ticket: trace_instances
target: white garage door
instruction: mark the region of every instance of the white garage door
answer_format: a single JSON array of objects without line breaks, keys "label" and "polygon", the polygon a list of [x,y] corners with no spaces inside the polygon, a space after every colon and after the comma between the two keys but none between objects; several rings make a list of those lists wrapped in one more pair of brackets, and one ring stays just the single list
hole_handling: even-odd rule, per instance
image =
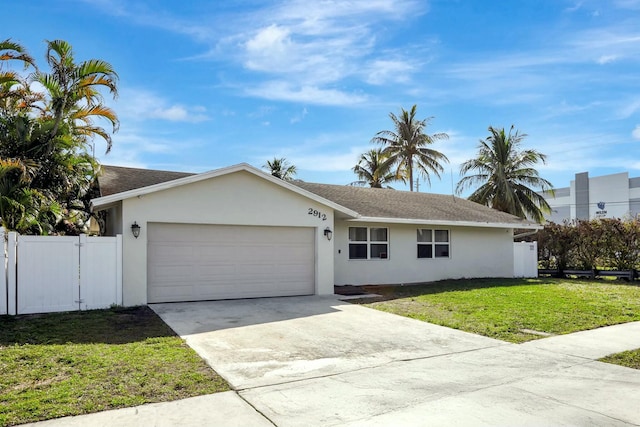
[{"label": "white garage door", "polygon": [[148,227],[148,252],[147,257],[148,299],[150,303],[277,296],[309,295],[314,293],[315,263],[315,233],[313,228],[301,227],[267,227],[150,223]]}]

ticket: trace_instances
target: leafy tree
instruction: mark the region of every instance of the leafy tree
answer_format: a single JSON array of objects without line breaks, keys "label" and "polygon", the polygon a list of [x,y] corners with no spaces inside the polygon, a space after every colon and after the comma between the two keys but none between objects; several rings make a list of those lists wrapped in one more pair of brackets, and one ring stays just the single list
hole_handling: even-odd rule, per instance
[{"label": "leafy tree", "polygon": [[275,159],[265,162],[267,163],[262,166],[270,172],[272,176],[285,180],[292,180],[297,172],[295,165],[291,164],[284,158],[274,158]]},{"label": "leafy tree", "polygon": [[[7,40],[0,43],[0,66],[14,60],[22,61],[25,67],[32,66],[37,69],[26,78],[13,71],[0,70],[0,77],[4,83],[0,84],[0,159],[19,163],[28,179],[20,181],[23,191],[10,191],[2,194],[6,205],[11,197],[34,197],[33,203],[21,203],[42,211],[42,215],[30,215],[28,209],[18,210],[31,225],[27,228],[39,234],[53,232],[78,234],[86,224],[89,214],[89,194],[100,166],[89,153],[89,143],[96,136],[102,137],[107,143],[107,153],[112,143],[110,132],[96,124],[94,120],[105,120],[111,124],[113,132],[117,131],[119,122],[114,111],[104,105],[101,90],[106,90],[115,97],[117,93],[117,75],[109,63],[94,59],[76,63],[71,45],[61,40],[47,41],[46,60],[51,72],[39,71],[31,58],[20,45]],[[42,93],[34,93],[29,89],[34,81],[40,83],[44,89]],[[6,185],[4,190],[15,189],[15,185]],[[16,227],[20,221],[10,221]],[[32,221],[40,221],[37,227]]]},{"label": "leafy tree", "polygon": [[383,152],[381,148],[372,149],[361,155],[357,165],[352,169],[359,179],[351,184],[361,186],[368,185],[373,188],[380,188],[392,182],[397,181],[405,182],[406,180],[404,171],[396,172],[392,171],[393,164],[393,160],[386,156]]},{"label": "leafy tree", "polygon": [[467,199],[523,218],[529,217],[540,223],[544,221],[543,213],[552,211],[545,198],[536,192],[534,188],[539,188],[543,191],[549,191],[553,194],[552,183],[540,177],[534,166],[539,162],[546,163],[546,156],[533,149],[520,150],[520,144],[527,134],[520,134],[511,126],[508,135],[503,128],[499,129],[489,126],[490,135],[486,139],[480,141],[478,153],[476,158],[468,160],[461,165],[460,174],[465,175],[471,171],[477,171],[475,175],[464,176],[458,183],[456,190],[458,194],[470,187],[480,185]]},{"label": "leafy tree", "polygon": [[103,98],[99,89],[103,88],[108,90],[115,98],[117,94],[117,74],[109,63],[101,60],[93,59],[81,62],[76,64],[71,45],[63,40],[47,41],[46,57],[51,73],[36,72],[35,80],[44,86],[48,97],[48,103],[45,110],[45,117],[53,119],[53,126],[50,131],[50,139],[55,137],[61,124],[65,122],[71,132],[83,146],[89,137],[100,136],[107,142],[107,154],[110,150],[112,142],[110,134],[101,127],[94,125],[93,120],[96,116],[111,122],[113,132],[117,131],[119,123],[115,112],[102,104]]},{"label": "leafy tree", "polygon": [[413,191],[414,175],[414,170],[426,178],[427,182],[430,183],[430,174],[432,173],[439,177],[443,169],[441,162],[448,162],[448,158],[443,154],[428,147],[436,141],[448,139],[448,135],[444,133],[438,133],[431,135],[426,134],[425,130],[433,118],[431,117],[421,120],[415,118],[417,106],[413,105],[410,111],[402,109],[399,117],[393,113],[389,114],[394,126],[394,130],[384,130],[377,133],[371,142],[383,145],[383,152],[397,168],[395,172],[399,175],[402,171],[406,171],[410,186],[410,191]]}]

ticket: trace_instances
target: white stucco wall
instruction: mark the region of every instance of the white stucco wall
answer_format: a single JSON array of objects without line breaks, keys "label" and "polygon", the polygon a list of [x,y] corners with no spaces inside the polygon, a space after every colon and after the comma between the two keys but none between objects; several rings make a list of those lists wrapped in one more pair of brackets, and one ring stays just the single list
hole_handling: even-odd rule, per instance
[{"label": "white stucco wall", "polygon": [[[123,244],[123,303],[128,306],[147,303],[147,231],[149,222],[274,226],[300,226],[316,228],[316,294],[332,294],[334,285],[333,252],[333,240],[328,242],[323,233],[326,227],[334,228],[334,213],[332,209],[245,171],[241,171],[125,200],[122,204]],[[141,227],[140,237],[136,240],[128,230],[135,220]],[[309,208],[315,209],[326,215],[326,221],[308,214]]]},{"label": "white stucco wall", "polygon": [[[512,230],[486,228],[406,225],[337,221],[334,246],[335,274],[336,285],[389,284],[426,282],[454,278],[509,277],[513,277],[514,262]],[[349,260],[349,251],[348,230],[350,226],[389,227],[389,259]],[[416,232],[418,228],[446,229],[450,231],[450,258],[417,259],[417,243]]]}]

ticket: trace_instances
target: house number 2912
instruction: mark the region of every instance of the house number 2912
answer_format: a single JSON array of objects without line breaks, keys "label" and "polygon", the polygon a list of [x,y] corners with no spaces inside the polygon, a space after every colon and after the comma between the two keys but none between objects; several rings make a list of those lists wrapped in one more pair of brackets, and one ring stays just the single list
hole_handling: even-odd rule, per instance
[{"label": "house number 2912", "polygon": [[327,215],[317,210],[312,208],[308,208],[308,214],[318,218],[322,220],[322,221],[326,221],[327,219]]}]

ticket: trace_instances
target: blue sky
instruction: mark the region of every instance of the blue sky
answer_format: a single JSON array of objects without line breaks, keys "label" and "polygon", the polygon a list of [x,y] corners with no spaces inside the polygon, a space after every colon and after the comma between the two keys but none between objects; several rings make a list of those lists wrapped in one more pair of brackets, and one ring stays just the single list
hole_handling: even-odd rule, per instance
[{"label": "blue sky", "polygon": [[356,179],[351,170],[362,153],[374,146],[369,141],[378,131],[392,128],[388,114],[418,104],[418,118],[434,117],[428,133],[446,132],[451,139],[433,146],[451,159],[441,180],[433,176],[431,188],[421,182],[420,191],[450,193],[459,179],[459,164],[476,154],[478,140],[487,137],[487,127],[515,127],[528,135],[523,144],[548,155],[547,165],[538,167],[541,174],[557,187],[566,187],[577,172],[587,171],[593,176],[625,171],[640,177],[640,0],[446,0],[222,1],[200,0],[32,0],[19,2],[11,8],[13,15],[3,20],[2,37],[21,42],[38,61],[44,65],[44,39],[64,39],[72,44],[77,60],[97,58],[111,62],[119,74],[119,98],[107,103],[115,109],[122,123],[110,154],[103,156],[105,145],[96,139],[96,155],[104,164],[199,172],[243,162],[259,167],[274,157],[285,157],[297,166],[300,180],[346,185]]}]

